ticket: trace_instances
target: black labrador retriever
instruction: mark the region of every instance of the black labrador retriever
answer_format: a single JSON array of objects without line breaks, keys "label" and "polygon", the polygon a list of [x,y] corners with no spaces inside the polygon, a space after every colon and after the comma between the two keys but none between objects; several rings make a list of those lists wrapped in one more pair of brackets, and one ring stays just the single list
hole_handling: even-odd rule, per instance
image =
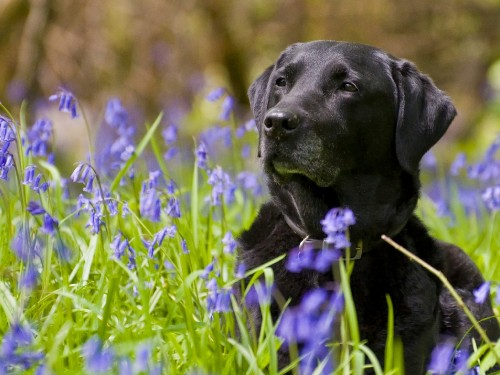
[{"label": "black labrador retriever", "polygon": [[[352,244],[361,242],[363,254],[355,263],[351,283],[361,334],[382,364],[386,339],[387,313],[386,293],[392,298],[395,316],[395,332],[403,341],[406,374],[424,374],[431,352],[442,334],[465,339],[462,347],[470,346],[471,336],[480,341],[478,333],[467,334],[470,324],[463,312],[435,277],[382,240],[380,235],[385,234],[446,275],[478,319],[494,316],[490,302],[478,304],[474,301],[473,290],[481,285],[483,279],[478,269],[464,252],[456,246],[433,239],[414,213],[419,195],[419,163],[421,158],[444,134],[456,113],[452,101],[410,62],[396,58],[379,49],[361,44],[329,41],[292,44],[249,88],[249,98],[259,132],[259,152],[266,175],[271,198],[261,209],[252,226],[239,236],[240,260],[249,268],[256,267],[296,248],[305,236],[322,240],[325,236],[319,223],[332,207],[348,207],[354,212],[356,222],[349,231]],[[305,292],[333,280],[333,273],[319,274],[315,272],[292,273],[286,270],[285,260],[274,265],[275,285],[281,294],[293,304],[298,303]],[[483,325],[493,340],[500,334],[496,319],[489,319]],[[280,309],[273,305],[272,311],[276,319]],[[258,311],[253,311],[255,323],[259,324]],[[287,364],[281,355],[280,366]]]}]

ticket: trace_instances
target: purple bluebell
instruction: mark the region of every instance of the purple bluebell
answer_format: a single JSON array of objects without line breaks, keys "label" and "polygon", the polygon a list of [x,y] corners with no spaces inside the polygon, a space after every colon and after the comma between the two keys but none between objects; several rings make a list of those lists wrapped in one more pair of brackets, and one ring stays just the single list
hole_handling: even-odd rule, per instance
[{"label": "purple bluebell", "polygon": [[140,197],[140,215],[154,222],[159,222],[161,214],[161,202],[156,189],[147,183],[144,183]]},{"label": "purple bluebell", "polygon": [[167,183],[166,187],[167,193],[171,195],[175,193],[176,188],[175,183],[173,180],[169,180]]},{"label": "purple bluebell", "polygon": [[343,298],[341,294],[335,291],[329,291],[322,289],[315,289],[305,294],[299,305],[287,308],[284,313],[277,329],[277,335],[284,340],[285,345],[296,343],[300,344],[300,352],[301,360],[300,365],[301,373],[310,374],[320,361],[326,361],[327,372],[333,369],[332,356],[328,349],[327,344],[332,338],[334,321],[343,309]]},{"label": "purple bluebell", "polygon": [[106,105],[104,117],[107,124],[114,128],[119,129],[123,129],[127,127],[129,118],[127,110],[123,106],[121,102],[118,98],[111,98]]},{"label": "purple bluebell", "polygon": [[209,275],[214,269],[214,261],[213,261],[207,265],[204,269],[201,275],[200,276],[202,279],[207,280]]},{"label": "purple bluebell", "polygon": [[187,246],[186,240],[184,239],[182,239],[181,242],[181,248],[184,254],[189,254],[189,250]]},{"label": "purple bluebell", "polygon": [[127,144],[123,150],[120,154],[120,159],[125,162],[132,157],[135,151],[135,146],[131,144]]},{"label": "purple bluebell", "polygon": [[14,141],[16,138],[15,130],[15,126],[11,120],[5,117],[0,115],[0,142],[5,142],[10,144],[10,142]]},{"label": "purple bluebell", "polygon": [[454,161],[452,163],[450,167],[450,174],[453,176],[457,176],[459,175],[461,170],[466,168],[467,163],[466,156],[464,153],[459,153],[456,157]]},{"label": "purple bluebell", "polygon": [[125,253],[125,250],[130,246],[128,240],[123,236],[122,232],[119,231],[117,235],[113,238],[113,240],[110,245],[110,247],[113,251],[113,254],[116,259],[120,259]]},{"label": "purple bluebell", "polygon": [[235,273],[235,277],[240,279],[244,277],[246,272],[246,267],[244,263],[239,263],[236,268]]},{"label": "purple bluebell", "polygon": [[55,101],[59,100],[59,111],[64,112],[70,113],[72,118],[78,117],[77,106],[77,101],[72,93],[64,89],[60,89],[57,93],[49,97],[49,101]]},{"label": "purple bluebell", "polygon": [[229,149],[232,145],[232,132],[230,126],[224,126],[216,125],[204,131],[200,134],[200,143],[204,143],[210,155],[215,155],[219,150],[222,146]]},{"label": "purple bluebell", "polygon": [[306,246],[302,249],[297,248],[291,250],[288,255],[286,265],[287,270],[291,272],[297,273],[308,269],[314,269],[315,262],[315,258],[316,254],[314,249],[310,246]]},{"label": "purple bluebell", "polygon": [[122,205],[122,215],[120,216],[124,217],[128,216],[130,213],[130,209],[127,202],[124,202]]},{"label": "purple bluebell", "polygon": [[27,155],[31,154],[36,157],[48,157],[48,152],[50,145],[49,143],[52,138],[53,132],[53,126],[51,121],[47,119],[41,119],[36,121],[32,127],[29,130],[27,134],[29,142],[29,146],[26,149],[25,153]]},{"label": "purple bluebell", "polygon": [[40,205],[40,203],[34,201],[30,201],[27,206],[27,211],[34,215],[34,216],[43,214],[46,212],[44,208]]},{"label": "purple bluebell", "polygon": [[178,135],[178,127],[174,124],[170,124],[163,130],[162,135],[166,145],[170,146],[177,141]]},{"label": "purple bluebell", "polygon": [[5,369],[5,374],[16,373],[21,373],[21,371],[30,369],[41,361],[44,357],[43,353],[33,350],[34,337],[29,326],[18,322],[14,322],[3,336],[0,354],[0,372]]},{"label": "purple bluebell", "polygon": [[102,211],[100,205],[94,205],[93,207],[89,209],[89,213],[90,213],[89,219],[85,227],[89,227],[92,234],[96,234],[100,232],[100,230],[101,226],[106,225],[104,224]]},{"label": "purple bluebell", "polygon": [[235,105],[235,101],[233,97],[228,95],[229,96],[226,96],[222,104],[221,112],[219,118],[223,121],[229,121]]},{"label": "purple bluebell", "polygon": [[197,148],[195,153],[196,157],[196,160],[198,168],[203,169],[207,169],[207,150],[205,144],[201,141]]},{"label": "purple bluebell", "polygon": [[428,371],[433,375],[443,375],[448,374],[452,365],[453,355],[455,347],[454,343],[450,339],[437,345],[433,350],[431,354],[431,358],[428,367]]},{"label": "purple bluebell", "polygon": [[225,197],[227,203],[231,203],[234,199],[234,194],[236,186],[232,182],[230,176],[219,166],[211,171],[208,180],[208,184],[212,186],[212,204],[217,206],[221,205],[222,201],[222,197]]},{"label": "purple bluebell", "polygon": [[431,150],[424,154],[424,155],[421,160],[421,167],[429,170],[435,170],[437,166],[437,159],[434,153]]},{"label": "purple bluebell", "polygon": [[24,179],[22,183],[25,185],[31,185],[33,182],[35,175],[35,166],[33,165],[28,165],[25,169]]},{"label": "purple bluebell", "polygon": [[45,213],[44,216],[43,221],[43,225],[41,229],[44,233],[51,235],[53,235],[55,232],[58,226],[58,221],[48,213]]},{"label": "purple bluebell", "polygon": [[28,263],[25,269],[22,271],[21,276],[19,283],[20,284],[20,288],[25,289],[31,290],[32,289],[36,286],[38,281],[39,273],[37,269],[33,264],[29,263]]},{"label": "purple bluebell", "polygon": [[489,299],[490,288],[491,282],[487,281],[487,282],[482,283],[478,288],[473,291],[474,298],[476,303],[481,304],[485,302],[488,297]]},{"label": "purple bluebell", "polygon": [[83,345],[82,349],[82,353],[85,360],[85,367],[88,372],[93,374],[108,373],[112,369],[115,357],[114,351],[110,348],[105,348],[101,340],[97,336],[93,336]]},{"label": "purple bluebell", "polygon": [[492,211],[500,211],[500,185],[496,185],[498,186],[491,186],[486,188],[482,195],[483,202],[485,203],[486,207]]},{"label": "purple bluebell", "polygon": [[482,160],[475,164],[469,166],[467,173],[469,178],[478,180],[481,182],[486,183],[498,181],[500,178],[500,158],[495,157],[500,147],[500,133],[495,140],[486,151],[484,156]]},{"label": "purple bluebell", "polygon": [[244,189],[250,191],[253,196],[258,196],[262,195],[263,189],[262,185],[259,181],[258,177],[255,173],[248,171],[243,171],[236,176],[236,180],[238,184]]},{"label": "purple bluebell", "polygon": [[167,204],[166,211],[167,215],[173,218],[180,218],[181,216],[179,201],[175,198],[171,197],[168,202]]},{"label": "purple bluebell", "polygon": [[245,295],[245,305],[249,307],[254,306],[262,306],[269,305],[271,302],[272,294],[274,289],[273,285],[268,285],[261,281],[257,281],[250,287]]},{"label": "purple bluebell", "polygon": [[14,164],[14,160],[13,155],[7,152],[0,152],[0,179],[7,180],[8,180],[8,174]]},{"label": "purple bluebell", "polygon": [[344,209],[340,208],[333,208],[327,213],[325,217],[321,222],[324,232],[327,236],[325,240],[327,243],[335,245],[340,244],[336,248],[343,248],[349,246],[348,242],[345,238],[348,227],[355,224],[355,220],[353,212],[347,208]]},{"label": "purple bluebell", "polygon": [[231,311],[231,296],[232,292],[231,289],[224,289],[218,287],[216,279],[213,278],[207,282],[208,295],[207,298],[207,308],[211,316],[215,312],[226,312]]},{"label": "purple bluebell", "polygon": [[214,102],[220,99],[225,93],[225,89],[221,87],[214,89],[211,91],[209,93],[206,97],[207,100],[211,102]]},{"label": "purple bluebell", "polygon": [[223,252],[229,254],[233,254],[237,246],[237,244],[231,232],[229,230],[225,235],[222,240],[223,246],[224,244]]},{"label": "purple bluebell", "polygon": [[175,147],[170,147],[164,154],[165,161],[166,160],[171,160],[175,158],[179,153],[179,148]]}]

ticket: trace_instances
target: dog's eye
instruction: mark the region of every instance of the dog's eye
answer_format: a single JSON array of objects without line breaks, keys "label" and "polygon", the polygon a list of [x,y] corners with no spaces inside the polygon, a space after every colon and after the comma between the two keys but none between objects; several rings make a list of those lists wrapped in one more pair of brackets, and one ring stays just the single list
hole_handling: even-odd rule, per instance
[{"label": "dog's eye", "polygon": [[282,87],[286,86],[286,81],[284,77],[280,77],[276,79],[275,83],[277,86]]},{"label": "dog's eye", "polygon": [[356,92],[358,91],[357,87],[353,84],[349,82],[345,82],[341,85],[341,89],[345,91],[352,92]]}]

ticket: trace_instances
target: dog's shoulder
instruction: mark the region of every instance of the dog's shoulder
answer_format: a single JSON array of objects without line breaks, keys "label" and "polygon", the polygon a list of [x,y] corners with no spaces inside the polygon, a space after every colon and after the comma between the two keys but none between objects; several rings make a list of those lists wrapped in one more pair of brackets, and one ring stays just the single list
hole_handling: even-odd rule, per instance
[{"label": "dog's shoulder", "polygon": [[256,266],[281,255],[293,248],[298,246],[301,240],[299,236],[294,233],[287,224],[279,208],[271,201],[264,204],[260,209],[256,217],[251,226],[240,234],[238,238],[239,256],[240,260],[243,260],[247,267]]}]

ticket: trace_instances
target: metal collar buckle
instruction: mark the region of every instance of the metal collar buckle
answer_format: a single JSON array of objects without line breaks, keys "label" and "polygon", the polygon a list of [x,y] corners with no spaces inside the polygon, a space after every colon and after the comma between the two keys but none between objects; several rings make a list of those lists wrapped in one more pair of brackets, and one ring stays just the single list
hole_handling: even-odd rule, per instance
[{"label": "metal collar buckle", "polygon": [[[301,242],[299,246],[299,251],[303,251],[307,249],[335,250],[339,250],[335,248],[325,240],[311,239],[308,234]],[[356,248],[356,252],[354,256],[350,256],[348,260],[357,260],[361,258],[363,251],[362,241],[358,241]],[[341,255],[338,260],[343,260],[347,259],[345,249],[340,250]]]}]

